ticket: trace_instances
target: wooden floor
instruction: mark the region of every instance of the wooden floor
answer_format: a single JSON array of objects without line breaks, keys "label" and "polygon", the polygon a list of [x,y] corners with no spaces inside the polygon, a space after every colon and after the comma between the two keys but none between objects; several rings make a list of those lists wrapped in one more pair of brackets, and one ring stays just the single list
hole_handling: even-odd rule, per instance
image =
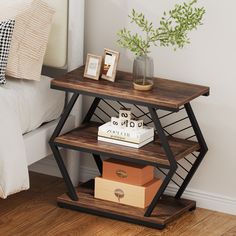
[{"label": "wooden floor", "polygon": [[156,235],[187,236],[236,236],[236,216],[233,216],[202,209],[197,209],[196,211],[187,213],[178,220],[171,224],[164,230],[160,231],[122,222],[112,220],[94,216],[59,208],[56,205],[56,197],[66,191],[62,179],[31,173],[31,190],[14,195],[5,200],[0,200],[0,236],[9,236],[22,235],[27,236],[34,235],[38,236],[55,235],[61,235],[96,236],[117,236],[152,236]]}]

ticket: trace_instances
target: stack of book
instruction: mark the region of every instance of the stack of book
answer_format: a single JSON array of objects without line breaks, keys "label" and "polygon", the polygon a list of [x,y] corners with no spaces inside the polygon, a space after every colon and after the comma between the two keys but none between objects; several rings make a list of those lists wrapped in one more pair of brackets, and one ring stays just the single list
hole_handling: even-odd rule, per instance
[{"label": "stack of book", "polygon": [[[149,143],[154,140],[154,128],[150,127],[147,127],[142,125],[142,127],[134,127],[131,125],[132,127],[129,127],[129,124],[135,123],[139,123],[140,121],[127,120],[127,122],[126,122],[121,118],[114,118],[117,119],[121,119],[120,125],[119,125],[116,119],[115,126],[112,122],[108,122],[100,126],[98,130],[98,140],[115,144],[122,145],[135,148],[139,148]],[[128,125],[123,125],[121,124],[126,124]]]},{"label": "stack of book", "polygon": [[112,143],[131,147],[135,148],[139,148],[145,145],[154,140],[154,129],[149,127],[144,127],[136,130],[129,128],[125,128],[115,127],[111,125],[111,122],[107,122],[107,123],[99,127],[98,132],[98,140]]}]

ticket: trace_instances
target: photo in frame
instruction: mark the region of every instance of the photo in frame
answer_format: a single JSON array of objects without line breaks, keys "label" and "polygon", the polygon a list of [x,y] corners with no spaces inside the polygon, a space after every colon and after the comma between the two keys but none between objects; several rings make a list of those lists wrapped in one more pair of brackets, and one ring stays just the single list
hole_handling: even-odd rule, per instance
[{"label": "photo in frame", "polygon": [[109,81],[114,82],[115,80],[117,68],[118,63],[120,54],[121,53],[108,49],[105,48],[104,50],[104,54],[102,70],[102,74],[101,78],[102,78]]},{"label": "photo in frame", "polygon": [[99,80],[100,74],[101,73],[102,57],[100,56],[95,55],[91,54],[87,54],[86,64],[84,73],[84,77],[87,78],[93,79],[95,80]]}]

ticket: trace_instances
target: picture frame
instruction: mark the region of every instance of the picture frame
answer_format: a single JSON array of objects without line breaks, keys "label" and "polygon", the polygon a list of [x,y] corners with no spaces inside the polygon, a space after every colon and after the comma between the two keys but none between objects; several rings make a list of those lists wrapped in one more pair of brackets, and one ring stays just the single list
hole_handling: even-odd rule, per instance
[{"label": "picture frame", "polygon": [[86,64],[84,72],[84,77],[87,78],[93,79],[95,80],[99,80],[100,74],[101,74],[102,58],[103,57],[91,54],[87,54]]},{"label": "picture frame", "polygon": [[104,54],[102,70],[102,74],[101,78],[109,81],[114,82],[115,80],[117,68],[118,63],[120,55],[120,53],[116,51],[114,51],[110,49],[105,48],[104,50]]}]

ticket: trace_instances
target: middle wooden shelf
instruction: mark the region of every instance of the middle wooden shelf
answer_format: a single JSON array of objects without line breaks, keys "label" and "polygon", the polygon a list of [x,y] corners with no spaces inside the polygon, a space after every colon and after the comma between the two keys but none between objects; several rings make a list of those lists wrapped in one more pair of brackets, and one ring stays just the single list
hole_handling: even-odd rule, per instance
[{"label": "middle wooden shelf", "polygon": [[[154,141],[138,149],[115,144],[108,143],[97,140],[98,128],[102,123],[90,122],[85,124],[80,127],[73,130],[56,138],[54,143],[59,147],[63,147],[81,151],[96,154],[107,156],[112,156],[117,158],[121,157],[137,161],[162,165],[166,166],[170,165],[167,157],[157,136]],[[171,149],[176,160],[177,161],[183,158],[193,152],[199,150],[199,144],[196,142],[182,139],[178,138],[168,137],[169,145]]]}]

